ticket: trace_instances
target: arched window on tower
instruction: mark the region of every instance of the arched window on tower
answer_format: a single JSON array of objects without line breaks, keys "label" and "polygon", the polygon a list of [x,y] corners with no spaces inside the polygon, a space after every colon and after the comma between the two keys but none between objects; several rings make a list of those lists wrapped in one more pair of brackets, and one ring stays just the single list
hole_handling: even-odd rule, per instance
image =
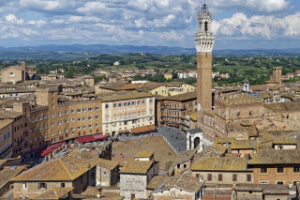
[{"label": "arched window on tower", "polygon": [[205,22],[205,32],[209,31],[208,30],[208,22]]}]

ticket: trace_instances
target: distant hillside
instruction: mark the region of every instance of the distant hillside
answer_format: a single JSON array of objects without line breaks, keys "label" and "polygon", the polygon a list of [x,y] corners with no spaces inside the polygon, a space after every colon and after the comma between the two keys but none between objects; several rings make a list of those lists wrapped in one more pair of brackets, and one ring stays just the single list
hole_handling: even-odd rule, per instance
[{"label": "distant hillside", "polygon": [[195,53],[196,50],[193,48],[189,49],[187,48],[177,47],[155,46],[135,46],[131,45],[113,46],[101,44],[84,45],[80,44],[76,44],[72,45],[48,45],[31,47],[29,46],[21,47],[5,48],[1,50],[10,50],[39,51],[52,51],[75,52],[92,52],[96,53],[119,54],[138,53],[161,54],[191,54]]},{"label": "distant hillside", "polygon": [[[101,54],[121,54],[140,53],[144,53],[160,55],[180,55],[184,54],[189,55],[196,55],[196,48],[169,47],[163,46],[137,46],[129,45],[115,46],[100,44],[85,45],[77,44],[72,45],[52,45],[36,46],[14,47],[8,48],[0,47],[0,60],[40,60],[44,59],[49,60],[78,60],[94,56]],[[273,50],[263,49],[255,49],[253,50],[216,50],[212,53],[216,56],[220,55],[225,56],[276,56],[299,55],[300,53],[300,49],[277,49]]]}]

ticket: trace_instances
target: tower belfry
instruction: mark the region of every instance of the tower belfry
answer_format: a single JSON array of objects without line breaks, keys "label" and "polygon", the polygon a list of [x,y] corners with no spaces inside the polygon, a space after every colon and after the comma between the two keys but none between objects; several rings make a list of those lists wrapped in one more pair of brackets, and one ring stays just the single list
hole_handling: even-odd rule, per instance
[{"label": "tower belfry", "polygon": [[202,112],[208,111],[212,109],[212,52],[214,44],[214,35],[211,31],[211,13],[208,9],[208,6],[204,3],[201,8],[200,12],[198,14],[198,27],[199,25],[198,33],[195,34],[195,42],[197,53],[197,89],[198,119],[199,124],[202,119]]}]

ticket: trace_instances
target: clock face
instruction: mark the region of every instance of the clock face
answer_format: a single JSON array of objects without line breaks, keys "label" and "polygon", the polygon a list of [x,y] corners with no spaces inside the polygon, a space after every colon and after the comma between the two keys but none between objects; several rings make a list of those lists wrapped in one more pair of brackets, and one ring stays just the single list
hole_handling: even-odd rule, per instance
[{"label": "clock face", "polygon": [[201,111],[201,106],[199,102],[198,107],[198,111]]}]

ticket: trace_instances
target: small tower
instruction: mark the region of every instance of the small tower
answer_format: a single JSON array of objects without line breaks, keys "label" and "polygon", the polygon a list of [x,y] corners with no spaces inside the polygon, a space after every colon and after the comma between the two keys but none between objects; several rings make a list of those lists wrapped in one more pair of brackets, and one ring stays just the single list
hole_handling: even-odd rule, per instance
[{"label": "small tower", "polygon": [[198,18],[199,32],[195,34],[195,42],[197,53],[197,93],[198,115],[197,113],[198,119],[198,125],[202,120],[202,114],[204,111],[208,111],[212,109],[212,52],[214,44],[214,35],[211,31],[211,12],[209,12],[207,5],[203,3],[201,10],[198,14]]},{"label": "small tower", "polygon": [[267,85],[270,86],[282,86],[282,67],[273,67],[273,75],[271,76],[269,81],[267,81]]},{"label": "small tower", "polygon": [[274,67],[273,70],[273,76],[275,81],[277,82],[278,86],[281,86],[282,84],[282,67]]},{"label": "small tower", "polygon": [[248,93],[252,92],[250,88],[250,84],[248,80],[246,79],[245,78],[242,90],[244,93]]}]

